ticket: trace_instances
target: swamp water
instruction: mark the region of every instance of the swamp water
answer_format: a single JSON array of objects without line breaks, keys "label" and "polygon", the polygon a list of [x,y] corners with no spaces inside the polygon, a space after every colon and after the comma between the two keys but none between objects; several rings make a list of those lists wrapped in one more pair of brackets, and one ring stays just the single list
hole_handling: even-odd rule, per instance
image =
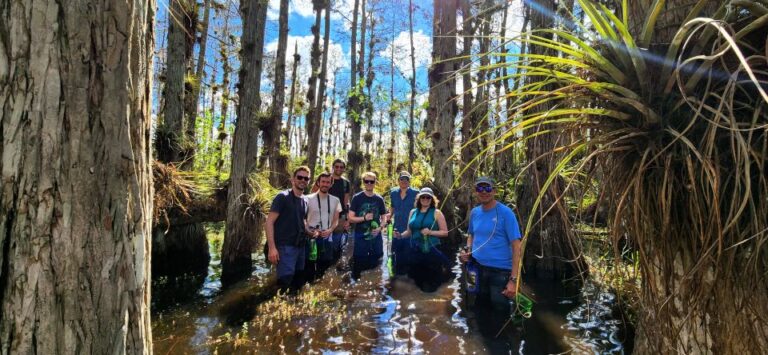
[{"label": "swamp water", "polygon": [[588,281],[581,289],[574,283],[526,280],[529,292],[536,300],[532,317],[521,322],[508,322],[510,315],[489,311],[473,311],[464,306],[459,265],[455,263],[446,281],[435,292],[425,293],[409,278],[390,278],[386,257],[380,267],[364,272],[358,281],[351,280],[349,271],[340,271],[331,266],[322,278],[307,286],[295,297],[276,295],[273,272],[259,253],[251,277],[224,289],[219,281],[220,265],[219,257],[213,253],[208,275],[159,280],[153,284],[152,325],[155,354],[304,353],[372,353],[503,354],[597,353],[621,354],[632,351],[623,344],[626,337],[614,295],[600,290]]}]

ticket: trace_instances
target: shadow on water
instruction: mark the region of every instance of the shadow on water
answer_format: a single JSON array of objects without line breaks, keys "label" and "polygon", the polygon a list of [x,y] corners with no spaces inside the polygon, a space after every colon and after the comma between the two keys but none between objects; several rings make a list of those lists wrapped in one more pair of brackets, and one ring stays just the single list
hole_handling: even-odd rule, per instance
[{"label": "shadow on water", "polygon": [[[303,288],[298,297],[275,296],[273,275],[262,257],[255,260],[252,277],[223,291],[217,280],[219,257],[214,256],[204,283],[194,292],[195,296],[188,302],[160,305],[153,301],[153,325],[154,349],[156,353],[270,353],[274,352],[371,353],[504,353],[541,354],[566,352],[619,354],[632,351],[621,343],[625,336],[614,296],[588,282],[582,287],[575,283],[550,282],[539,280],[526,280],[536,302],[532,317],[521,322],[506,324],[510,315],[466,309],[459,275],[461,271],[454,254],[449,254],[452,266],[445,275],[445,282],[431,292],[424,292],[413,279],[406,277],[391,278],[386,255],[380,266],[362,273],[358,280],[353,280],[347,268],[330,268],[322,278]],[[185,290],[169,288],[158,292],[192,292]]]}]

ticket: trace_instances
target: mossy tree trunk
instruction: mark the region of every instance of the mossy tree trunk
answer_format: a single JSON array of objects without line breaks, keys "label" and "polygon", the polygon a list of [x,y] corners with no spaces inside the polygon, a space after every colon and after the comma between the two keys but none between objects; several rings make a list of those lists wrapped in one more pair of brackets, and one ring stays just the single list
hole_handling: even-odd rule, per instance
[{"label": "mossy tree trunk", "polygon": [[252,204],[253,189],[248,176],[253,172],[256,162],[258,131],[258,122],[260,115],[261,99],[260,94],[265,26],[268,3],[262,0],[245,0],[240,2],[240,11],[243,22],[242,46],[240,54],[241,64],[239,75],[237,116],[232,149],[232,164],[228,194],[226,232],[222,250],[223,281],[234,280],[250,273],[252,262],[251,254],[256,244],[259,229],[258,222],[259,212],[256,206]]},{"label": "mossy tree trunk", "polygon": [[[540,194],[548,177],[553,170],[557,160],[553,153],[563,138],[556,133],[539,133],[549,129],[548,125],[540,124],[524,134],[537,136],[526,140],[526,162],[533,162],[524,174],[521,184],[517,188],[517,198],[521,228],[525,229],[528,219],[534,220],[531,229],[526,236],[525,251],[523,258],[524,272],[547,278],[563,278],[573,276],[576,272],[587,270],[568,218],[567,206],[561,198],[564,188],[560,178],[555,180],[542,195],[541,201],[534,214],[533,208],[534,202]],[[553,28],[555,22],[551,15],[556,12],[556,2],[552,0],[526,0],[526,6],[530,7],[531,30]],[[549,49],[539,46],[531,45],[528,53],[535,54],[548,53]],[[528,80],[538,80],[534,77]]]}]

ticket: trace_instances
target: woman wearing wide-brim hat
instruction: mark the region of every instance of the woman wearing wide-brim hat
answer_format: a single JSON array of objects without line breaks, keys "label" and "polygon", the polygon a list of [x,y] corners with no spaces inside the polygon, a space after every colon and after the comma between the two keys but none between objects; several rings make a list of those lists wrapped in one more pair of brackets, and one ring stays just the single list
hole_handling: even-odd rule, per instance
[{"label": "woman wearing wide-brim hat", "polygon": [[440,244],[440,238],[448,237],[448,228],[444,214],[437,207],[439,202],[431,188],[425,187],[419,191],[415,201],[414,208],[410,213],[408,220],[408,228],[401,236],[410,238],[411,242],[410,265],[409,275],[419,284],[422,280],[436,288],[442,282],[437,277],[449,263],[448,258],[436,247]]}]

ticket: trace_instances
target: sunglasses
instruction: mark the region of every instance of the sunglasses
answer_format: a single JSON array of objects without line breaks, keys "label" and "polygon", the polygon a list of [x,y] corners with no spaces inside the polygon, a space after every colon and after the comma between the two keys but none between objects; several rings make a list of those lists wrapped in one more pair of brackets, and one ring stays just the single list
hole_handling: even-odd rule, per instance
[{"label": "sunglasses", "polygon": [[421,196],[420,199],[431,200],[432,198],[432,197],[428,195],[423,195],[425,196]]},{"label": "sunglasses", "polygon": [[476,192],[480,193],[484,192],[489,193],[493,191],[493,187],[489,185],[479,185],[475,187]]},{"label": "sunglasses", "polygon": [[401,181],[410,181],[410,178],[405,176],[401,177],[398,179]]},{"label": "sunglasses", "polygon": [[310,177],[308,176],[301,176],[298,175],[297,174],[296,179],[306,181],[308,182],[310,179]]},{"label": "sunglasses", "polygon": [[374,180],[364,180],[362,181],[366,184],[375,184],[376,181]]}]

